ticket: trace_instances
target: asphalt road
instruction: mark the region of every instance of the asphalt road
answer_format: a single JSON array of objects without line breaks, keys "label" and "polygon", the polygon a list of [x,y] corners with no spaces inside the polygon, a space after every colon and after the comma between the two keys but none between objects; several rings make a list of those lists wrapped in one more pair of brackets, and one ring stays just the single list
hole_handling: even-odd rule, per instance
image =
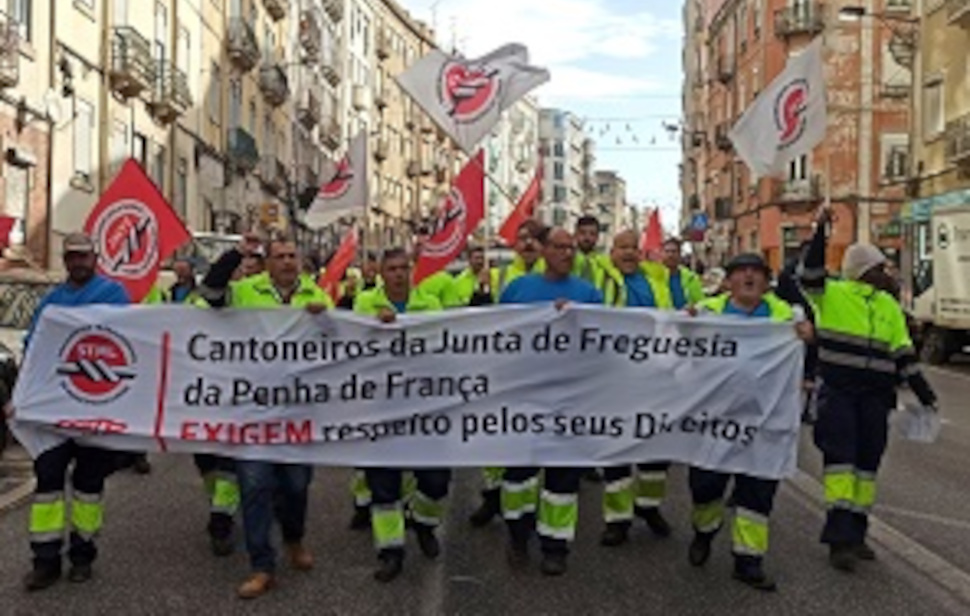
[{"label": "asphalt road", "polygon": [[683,471],[677,471],[667,512],[676,527],[675,537],[657,541],[639,524],[630,544],[610,550],[599,546],[599,485],[584,484],[580,534],[565,578],[545,579],[535,568],[514,575],[505,564],[503,527],[470,530],[464,520],[475,504],[477,474],[464,470],[455,483],[453,503],[445,529],[443,555],[438,562],[425,561],[411,541],[405,574],[390,585],[379,585],[369,577],[375,564],[368,533],[351,533],[346,527],[350,511],[346,470],[320,469],[313,484],[308,542],[319,562],[310,574],[282,570],[277,590],[248,604],[235,598],[234,590],[248,571],[242,554],[219,560],[209,554],[204,528],[206,509],[199,482],[188,458],[155,456],[155,471],[147,478],[124,472],[112,478],[107,503],[107,519],[94,581],[80,586],[63,582],[43,593],[26,595],[19,582],[30,561],[26,541],[26,507],[20,507],[0,519],[0,609],[4,615],[67,612],[74,614],[335,614],[455,614],[691,614],[959,614],[967,611],[906,562],[876,545],[881,559],[849,577],[828,568],[823,548],[816,543],[822,513],[816,502],[786,486],[777,498],[769,566],[781,585],[778,594],[762,595],[731,580],[728,535],[720,537],[715,556],[704,570],[691,569],[685,558],[690,534]]}]

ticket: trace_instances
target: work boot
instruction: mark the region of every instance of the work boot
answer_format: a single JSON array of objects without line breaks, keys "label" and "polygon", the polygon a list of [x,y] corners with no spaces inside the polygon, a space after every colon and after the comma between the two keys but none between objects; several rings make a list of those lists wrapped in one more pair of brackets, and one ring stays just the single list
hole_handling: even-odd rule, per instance
[{"label": "work boot", "polygon": [[93,572],[91,564],[73,564],[68,573],[67,579],[73,583],[84,583],[91,579]]},{"label": "work boot", "polygon": [[567,560],[567,554],[563,552],[544,552],[540,567],[543,575],[550,576],[560,576],[566,573],[568,569]]},{"label": "work boot", "polygon": [[601,536],[600,545],[607,547],[614,547],[622,545],[628,541],[628,533],[629,525],[625,523],[608,523]]},{"label": "work boot", "polygon": [[775,581],[764,573],[760,558],[736,556],[733,577],[739,581],[754,589],[766,592],[773,592],[777,590],[777,585]]},{"label": "work boot", "polygon": [[670,536],[672,532],[671,527],[660,511],[658,507],[650,507],[646,508],[636,508],[636,515],[645,521],[647,525],[655,536],[665,538]]},{"label": "work boot", "polygon": [[867,543],[863,543],[855,547],[855,555],[858,560],[867,561],[876,561],[876,553]]},{"label": "work boot", "polygon": [[703,566],[709,559],[711,552],[711,545],[714,534],[696,532],[694,538],[689,547],[688,557],[691,565],[697,567]]},{"label": "work boot", "polygon": [[23,581],[25,588],[28,592],[40,591],[48,588],[55,584],[60,578],[62,573],[60,567],[47,567],[35,565],[33,569],[25,576]]},{"label": "work boot", "polygon": [[312,555],[301,543],[293,543],[285,545],[285,547],[290,564],[293,569],[301,571],[307,571],[313,569],[314,561]]},{"label": "work boot", "polygon": [[440,544],[432,527],[424,525],[415,525],[414,529],[416,534],[420,550],[428,559],[434,559],[438,557],[440,553]]},{"label": "work boot", "polygon": [[386,551],[379,554],[380,566],[374,573],[374,577],[378,582],[385,583],[390,582],[400,575],[403,570],[403,563],[404,555],[402,551]]},{"label": "work boot", "polygon": [[271,589],[275,585],[275,580],[271,574],[264,572],[255,572],[236,590],[239,598],[248,600],[257,598],[263,595]]},{"label": "work boot", "polygon": [[371,523],[370,508],[366,506],[355,506],[354,513],[350,525],[350,529],[356,531],[367,530],[371,528]]},{"label": "work boot", "polygon": [[151,465],[147,459],[147,455],[141,454],[135,457],[134,463],[132,469],[137,473],[142,475],[146,475],[151,473]]},{"label": "work boot", "polygon": [[829,560],[832,567],[840,571],[847,572],[853,572],[855,569],[857,555],[854,547],[845,545],[833,544],[830,548]]},{"label": "work boot", "polygon": [[494,517],[501,515],[501,493],[499,489],[491,489],[482,492],[482,501],[480,506],[470,515],[469,520],[473,527],[480,528],[485,526],[491,522]]}]

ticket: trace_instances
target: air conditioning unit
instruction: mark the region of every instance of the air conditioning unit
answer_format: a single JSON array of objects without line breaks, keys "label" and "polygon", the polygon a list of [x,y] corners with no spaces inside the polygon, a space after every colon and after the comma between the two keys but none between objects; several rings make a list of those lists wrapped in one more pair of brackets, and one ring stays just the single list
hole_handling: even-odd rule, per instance
[{"label": "air conditioning unit", "polygon": [[358,112],[363,111],[369,108],[369,98],[367,89],[359,85],[354,85],[352,92],[352,106]]}]

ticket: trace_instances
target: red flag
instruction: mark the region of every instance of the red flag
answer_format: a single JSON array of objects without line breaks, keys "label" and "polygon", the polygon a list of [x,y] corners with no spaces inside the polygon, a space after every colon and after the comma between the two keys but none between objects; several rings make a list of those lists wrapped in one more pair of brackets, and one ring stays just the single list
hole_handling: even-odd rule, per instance
[{"label": "red flag", "polygon": [[347,269],[356,257],[358,248],[358,234],[356,228],[352,228],[347,231],[334,255],[326,265],[325,273],[318,279],[318,285],[326,291],[336,301],[338,297],[339,284]]},{"label": "red flag", "polygon": [[107,188],[89,215],[83,229],[90,235],[98,248],[98,271],[125,285],[132,302],[141,302],[156,281],[160,264],[191,238],[190,233],[152,181],[134,159],[129,159],[124,164],[112,183]]},{"label": "red flag", "polygon": [[7,216],[0,216],[0,250],[4,249],[9,247],[9,237],[16,222],[16,218]]},{"label": "red flag", "polygon": [[641,240],[641,250],[643,254],[652,259],[662,250],[663,238],[659,207],[652,210],[648,223],[644,229]]},{"label": "red flag", "polygon": [[518,229],[521,224],[532,216],[541,199],[541,184],[543,165],[543,160],[540,154],[539,164],[534,177],[520,198],[516,206],[503,223],[497,235],[510,247],[516,243]]},{"label": "red flag", "polygon": [[414,274],[415,284],[443,269],[462,252],[466,245],[468,236],[473,232],[484,216],[484,192],[483,151],[479,150],[474,159],[469,161],[454,180],[449,194],[443,198],[438,208],[437,218],[419,257]]}]

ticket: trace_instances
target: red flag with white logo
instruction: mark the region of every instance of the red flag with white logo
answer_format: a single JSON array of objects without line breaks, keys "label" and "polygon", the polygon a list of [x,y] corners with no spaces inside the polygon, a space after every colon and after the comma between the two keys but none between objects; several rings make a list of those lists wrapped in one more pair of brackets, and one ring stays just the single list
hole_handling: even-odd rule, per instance
[{"label": "red flag with white logo", "polygon": [[323,182],[316,197],[307,210],[304,221],[310,228],[322,228],[334,223],[341,218],[356,215],[364,211],[368,201],[367,131],[361,131],[351,142],[345,155],[337,161],[328,161],[322,172]]},{"label": "red flag with white logo", "polygon": [[358,235],[356,227],[351,227],[345,234],[336,252],[326,266],[324,274],[319,278],[318,285],[326,291],[334,301],[338,299],[339,284],[347,270],[356,257],[358,248]]},{"label": "red flag with white logo", "polygon": [[436,219],[422,250],[415,268],[414,279],[416,283],[441,270],[461,254],[467,243],[467,239],[484,217],[484,154],[480,150],[473,159],[469,161],[454,180],[448,194],[444,196],[438,206]]},{"label": "red flag with white logo", "polygon": [[647,224],[644,229],[641,239],[641,251],[647,258],[653,260],[658,259],[663,245],[663,235],[659,209],[655,208],[651,213]]},{"label": "red flag with white logo", "polygon": [[435,48],[396,78],[400,85],[441,129],[445,131],[467,154],[472,155],[480,141],[499,122],[502,113],[527,93],[550,79],[549,70],[530,65],[527,48],[520,44],[507,44],[481,57],[470,59],[448,55]]},{"label": "red flag with white logo", "polygon": [[92,237],[98,251],[98,272],[114,279],[125,286],[132,301],[139,302],[147,295],[157,278],[160,264],[191,238],[190,232],[140,165],[133,159],[128,159],[88,216],[83,230]]},{"label": "red flag with white logo", "polygon": [[532,216],[541,199],[541,182],[543,166],[543,160],[540,155],[538,167],[532,180],[521,196],[516,206],[503,223],[498,234],[508,246],[514,245],[517,239],[518,228],[523,222]]}]

